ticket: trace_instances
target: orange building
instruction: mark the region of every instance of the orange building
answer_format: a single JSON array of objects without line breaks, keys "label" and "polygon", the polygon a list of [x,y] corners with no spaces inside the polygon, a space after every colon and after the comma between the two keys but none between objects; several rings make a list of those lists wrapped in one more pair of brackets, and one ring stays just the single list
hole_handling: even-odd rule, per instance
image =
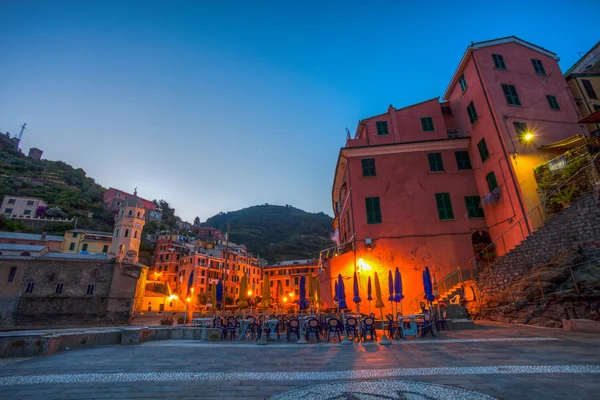
[{"label": "orange building", "polygon": [[[559,67],[557,54],[515,37],[470,44],[461,60],[441,101],[437,98],[399,109],[389,106],[387,112],[359,121],[354,138],[348,136],[345,147],[340,150],[333,181],[332,198],[335,217],[333,226],[338,230],[341,246],[321,253],[325,270],[322,279],[331,279],[340,274],[349,279],[356,272],[361,272],[361,287],[365,287],[365,280],[377,270],[386,301],[389,270],[399,267],[403,277],[404,295],[408,303],[422,293],[422,271],[427,264],[439,280],[463,267],[465,274],[478,269],[473,257],[484,247],[497,256],[509,251],[544,223],[543,212],[528,214],[540,201],[532,168],[546,161],[539,148],[585,134],[578,124],[578,110]],[[324,301],[332,301],[334,287],[331,283],[323,294]]]},{"label": "orange building", "polygon": [[[301,276],[309,277],[317,275],[319,271],[318,260],[312,259],[307,260],[301,260],[285,261],[270,265],[265,266],[263,270],[265,276],[269,275],[272,299],[279,298],[278,287],[278,282],[280,282],[283,290],[284,298],[290,303],[298,299],[299,293],[299,285]],[[306,294],[308,298],[308,282],[306,288]],[[283,299],[278,300],[283,302]]]}]

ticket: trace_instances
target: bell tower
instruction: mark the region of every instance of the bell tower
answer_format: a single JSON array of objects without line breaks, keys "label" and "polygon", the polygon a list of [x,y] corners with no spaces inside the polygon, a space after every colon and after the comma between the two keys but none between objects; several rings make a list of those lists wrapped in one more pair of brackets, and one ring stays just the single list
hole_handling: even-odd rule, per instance
[{"label": "bell tower", "polygon": [[143,202],[137,195],[137,188],[133,195],[128,197],[121,205],[115,218],[115,226],[111,246],[110,253],[115,256],[118,262],[123,262],[135,264],[138,260],[142,232],[145,222],[145,212]]}]

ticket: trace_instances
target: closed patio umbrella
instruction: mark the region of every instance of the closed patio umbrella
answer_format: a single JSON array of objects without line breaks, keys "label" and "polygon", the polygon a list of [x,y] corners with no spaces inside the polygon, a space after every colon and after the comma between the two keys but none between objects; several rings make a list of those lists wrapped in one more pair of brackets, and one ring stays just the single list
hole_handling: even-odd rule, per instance
[{"label": "closed patio umbrella", "polygon": [[402,281],[401,274],[398,267],[396,267],[395,274],[394,288],[395,294],[394,300],[396,303],[401,302],[404,297],[403,293]]},{"label": "closed patio umbrella", "polygon": [[356,303],[357,307],[357,314],[359,314],[359,304],[361,300],[359,293],[359,283],[357,278],[357,274],[355,271],[353,279],[353,302]]},{"label": "closed patio umbrella", "polygon": [[277,283],[276,302],[278,304],[281,302],[284,296],[284,294],[282,282],[280,279]]},{"label": "closed patio umbrella", "polygon": [[270,307],[271,303],[270,283],[269,276],[265,274],[263,281],[263,290],[261,303],[261,307],[264,311]]},{"label": "closed patio umbrella", "polygon": [[216,291],[216,284],[212,284],[211,287],[211,295],[212,311],[216,311],[217,306]]},{"label": "closed patio umbrella", "polygon": [[193,286],[194,278],[194,272],[192,269],[192,273],[191,271],[188,281],[187,291],[187,295],[189,295],[192,287]]},{"label": "closed patio umbrella", "polygon": [[367,299],[369,303],[369,307],[368,311],[370,315],[370,303],[373,299],[372,298],[372,291],[371,278],[370,276],[368,277],[367,292],[368,296]]},{"label": "closed patio umbrella", "polygon": [[339,308],[343,310],[347,308],[348,308],[346,303],[345,294],[345,289],[343,279],[340,273],[338,276],[338,285],[337,289],[339,301],[338,300],[339,306]]},{"label": "closed patio umbrella", "polygon": [[318,310],[320,310],[321,306],[321,290],[320,279],[318,275],[314,277],[315,283],[315,304]]},{"label": "closed patio umbrella", "polygon": [[381,289],[379,280],[377,272],[375,270],[374,274],[374,278],[376,302],[375,307],[380,309],[381,318],[383,335],[380,344],[390,344],[389,340],[386,335],[383,323],[383,310],[382,310],[385,306],[383,301]]},{"label": "closed patio umbrella", "polygon": [[391,270],[389,270],[388,273],[388,288],[389,294],[388,301],[390,301],[391,305],[391,312],[393,315],[394,311],[393,307],[394,295],[394,284],[393,275]]},{"label": "closed patio umbrella", "polygon": [[216,286],[216,299],[217,309],[222,305],[223,299],[223,284],[221,280],[219,280]]},{"label": "closed patio umbrella", "polygon": [[306,300],[306,288],[305,286],[306,282],[306,278],[302,275],[300,279],[299,294],[299,300],[298,302],[300,311],[301,310],[305,310],[308,306],[308,304]]},{"label": "closed patio umbrella", "polygon": [[239,291],[238,306],[241,308],[245,308],[248,304],[248,289],[247,276],[245,275],[241,278]]},{"label": "closed patio umbrella", "polygon": [[426,266],[424,271],[423,274],[423,281],[425,294],[424,298],[429,302],[432,302],[435,298],[434,294],[433,296],[433,291],[431,277],[430,272],[428,266]]}]

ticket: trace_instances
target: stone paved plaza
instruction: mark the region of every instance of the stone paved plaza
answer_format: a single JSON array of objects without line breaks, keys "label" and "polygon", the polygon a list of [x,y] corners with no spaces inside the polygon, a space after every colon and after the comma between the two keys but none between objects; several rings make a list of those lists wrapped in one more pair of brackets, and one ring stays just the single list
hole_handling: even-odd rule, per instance
[{"label": "stone paved plaza", "polygon": [[271,343],[267,346],[258,346],[253,342],[152,341],[139,346],[108,346],[61,352],[47,357],[0,360],[0,399],[55,399],[154,398],[177,399],[245,398],[252,399],[436,399],[595,399],[600,398],[600,336],[565,332],[559,330],[487,323],[475,330],[444,332],[438,338],[401,341],[387,347],[372,343],[343,346],[336,344],[316,344],[306,345]]}]

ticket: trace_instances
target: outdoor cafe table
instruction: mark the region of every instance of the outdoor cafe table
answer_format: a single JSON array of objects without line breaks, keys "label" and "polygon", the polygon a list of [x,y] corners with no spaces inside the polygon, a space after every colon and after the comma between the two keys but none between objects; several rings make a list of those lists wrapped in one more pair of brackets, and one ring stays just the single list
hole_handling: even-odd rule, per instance
[{"label": "outdoor cafe table", "polygon": [[270,339],[273,334],[274,336],[276,341],[277,339],[277,333],[276,331],[279,320],[277,319],[270,319],[266,321],[266,323],[269,329],[267,338],[267,342]]},{"label": "outdoor cafe table", "polygon": [[201,340],[206,340],[206,331],[210,326],[213,322],[213,318],[207,317],[209,318],[196,318],[192,320],[194,324],[194,328],[195,326],[196,328],[199,323],[202,330],[202,333]]},{"label": "outdoor cafe table", "polygon": [[240,318],[238,321],[239,324],[238,329],[238,333],[237,340],[241,340],[243,338],[247,340],[249,340],[250,334],[249,326],[250,322],[250,319]]},{"label": "outdoor cafe table", "polygon": [[[402,336],[414,336],[418,339],[418,331],[416,319],[423,319],[425,315],[423,314],[410,314],[399,317],[401,318],[398,321],[398,334],[402,329]],[[409,320],[409,324],[410,328],[404,328],[404,320]]]}]

